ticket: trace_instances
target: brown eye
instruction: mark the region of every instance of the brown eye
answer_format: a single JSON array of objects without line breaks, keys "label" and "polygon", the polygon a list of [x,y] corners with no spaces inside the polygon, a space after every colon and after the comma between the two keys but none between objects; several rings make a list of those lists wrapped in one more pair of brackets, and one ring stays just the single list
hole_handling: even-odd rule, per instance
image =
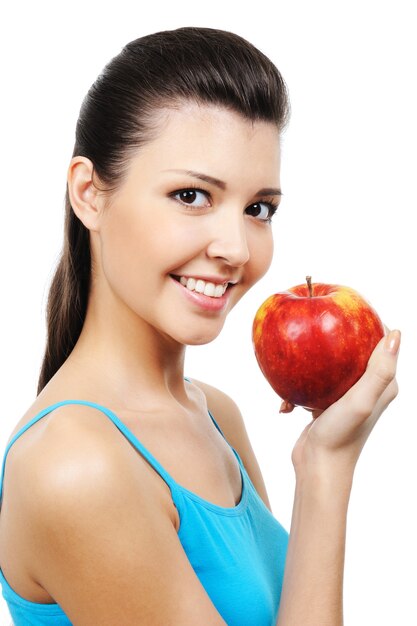
[{"label": "brown eye", "polygon": [[261,221],[270,221],[276,210],[278,207],[268,202],[259,202],[252,205],[246,209],[252,215],[255,217],[259,217]]},{"label": "brown eye", "polygon": [[182,201],[188,203],[192,203],[196,200],[197,192],[194,190],[186,190],[181,192],[180,192],[179,196]]},{"label": "brown eye", "polygon": [[190,206],[193,208],[203,208],[209,206],[207,195],[203,190],[191,188],[187,188],[173,193],[171,196],[182,203]]}]

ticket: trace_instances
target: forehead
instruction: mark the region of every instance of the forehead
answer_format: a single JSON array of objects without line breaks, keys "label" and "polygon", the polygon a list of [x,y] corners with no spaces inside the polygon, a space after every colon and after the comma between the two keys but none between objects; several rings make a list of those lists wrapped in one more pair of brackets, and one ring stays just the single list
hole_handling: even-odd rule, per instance
[{"label": "forehead", "polygon": [[248,120],[238,113],[219,106],[211,105],[199,105],[195,103],[186,103],[174,109],[164,109],[159,112],[157,130],[154,138],[139,150],[132,160],[131,170],[136,173],[149,174],[171,168],[205,171],[213,176],[232,178],[238,174],[243,177],[268,178],[267,184],[275,183],[279,175],[280,157],[280,132],[276,125],[270,122]]}]

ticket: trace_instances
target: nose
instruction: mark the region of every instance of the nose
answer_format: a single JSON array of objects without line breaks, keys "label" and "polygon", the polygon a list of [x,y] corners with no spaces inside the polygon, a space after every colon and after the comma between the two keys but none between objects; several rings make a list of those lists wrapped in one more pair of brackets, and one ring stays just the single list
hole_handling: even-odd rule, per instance
[{"label": "nose", "polygon": [[216,217],[215,224],[211,231],[210,242],[207,248],[207,255],[212,258],[220,258],[227,262],[231,266],[238,267],[243,265],[248,261],[250,256],[247,238],[247,227],[245,223],[245,216],[225,207],[225,211],[220,211]]}]

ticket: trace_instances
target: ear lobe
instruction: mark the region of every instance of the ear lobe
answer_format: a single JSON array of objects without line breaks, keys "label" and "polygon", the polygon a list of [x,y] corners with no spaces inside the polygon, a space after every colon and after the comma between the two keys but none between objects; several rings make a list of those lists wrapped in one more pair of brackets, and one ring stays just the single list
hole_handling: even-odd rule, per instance
[{"label": "ear lobe", "polygon": [[93,231],[98,231],[100,211],[101,206],[98,200],[98,191],[94,184],[93,180],[94,166],[91,160],[82,156],[77,156],[72,158],[68,170],[67,179],[69,199],[74,212],[87,229]]}]

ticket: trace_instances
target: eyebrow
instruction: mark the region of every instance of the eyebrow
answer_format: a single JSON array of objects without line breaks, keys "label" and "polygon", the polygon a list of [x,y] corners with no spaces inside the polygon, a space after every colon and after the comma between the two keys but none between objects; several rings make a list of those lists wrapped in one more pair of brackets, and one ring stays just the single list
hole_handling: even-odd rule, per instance
[{"label": "eyebrow", "polygon": [[[193,171],[193,170],[174,169],[165,170],[163,171],[169,172],[173,172],[185,174],[192,177],[196,178],[213,185],[223,190],[225,190],[227,186],[225,182],[221,180],[200,172]],[[263,188],[254,194],[256,197],[268,195],[283,195],[280,188],[274,188],[266,187],[268,188]]]}]

